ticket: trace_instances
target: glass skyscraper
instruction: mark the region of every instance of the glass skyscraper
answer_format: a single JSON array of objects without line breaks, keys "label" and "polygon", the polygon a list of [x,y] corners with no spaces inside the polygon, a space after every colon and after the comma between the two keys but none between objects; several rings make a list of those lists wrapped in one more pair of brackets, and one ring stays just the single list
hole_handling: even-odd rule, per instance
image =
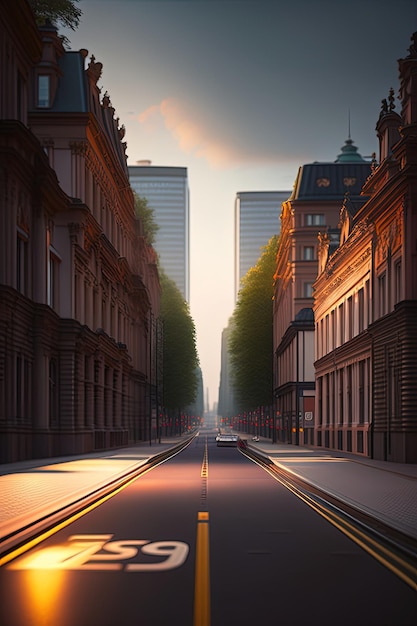
[{"label": "glass skyscraper", "polygon": [[291,191],[261,191],[259,192],[238,192],[235,201],[235,222],[234,226],[235,236],[235,299],[239,292],[241,279],[245,276],[249,269],[255,265],[262,253],[262,247],[266,246],[272,236],[279,234],[280,230],[280,218],[282,202],[286,201],[291,194]]},{"label": "glass skyscraper", "polygon": [[160,257],[160,263],[167,276],[174,281],[185,300],[189,303],[189,287],[190,283],[189,268],[189,193],[187,168],[181,167],[168,167],[152,166],[145,161],[145,165],[128,166],[130,185],[139,196],[147,199],[149,207],[153,210],[155,221],[159,228],[156,234],[153,246]]}]

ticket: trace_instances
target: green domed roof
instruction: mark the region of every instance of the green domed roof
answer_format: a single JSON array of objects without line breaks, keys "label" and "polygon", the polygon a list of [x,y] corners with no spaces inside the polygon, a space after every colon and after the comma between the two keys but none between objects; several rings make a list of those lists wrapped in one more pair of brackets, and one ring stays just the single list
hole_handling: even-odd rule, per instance
[{"label": "green domed roof", "polygon": [[345,141],[345,145],[341,148],[342,152],[338,156],[335,162],[337,163],[360,162],[365,162],[365,160],[357,151],[357,147],[353,143],[352,139],[350,137]]}]

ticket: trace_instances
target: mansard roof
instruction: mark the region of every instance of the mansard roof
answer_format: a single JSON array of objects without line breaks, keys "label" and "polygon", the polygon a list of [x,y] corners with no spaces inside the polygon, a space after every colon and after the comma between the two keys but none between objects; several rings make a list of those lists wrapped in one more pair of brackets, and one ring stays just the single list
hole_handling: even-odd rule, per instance
[{"label": "mansard roof", "polygon": [[66,51],[64,55],[59,60],[59,66],[62,73],[59,82],[59,87],[57,91],[56,97],[49,111],[56,112],[79,112],[83,113],[88,111],[87,87],[85,76],[84,63],[84,57],[80,52],[70,51]]},{"label": "mansard roof", "polygon": [[363,184],[371,173],[371,162],[364,159],[358,152],[350,137],[342,148],[342,151],[334,162],[314,162],[300,167],[292,195],[290,200],[342,200],[348,191],[352,198],[360,195]]},{"label": "mansard roof", "polygon": [[[101,91],[98,82],[101,76],[103,65],[91,55],[89,63],[85,66],[88,50],[71,51],[65,50],[56,28],[52,23],[48,23],[40,28],[43,45],[43,51],[42,58],[36,68],[39,76],[46,74],[50,79],[49,105],[44,107],[33,106],[29,112],[35,117],[46,116],[52,113],[71,118],[72,114],[92,114],[103,132],[102,137],[111,144],[116,158],[119,162],[125,176],[128,176],[126,148],[127,144],[123,141],[125,133],[125,126],[119,126],[119,118],[115,117],[115,110],[111,104],[110,98],[107,92],[100,99]],[[104,150],[108,154],[108,147]],[[73,118],[78,121],[78,117]]]},{"label": "mansard roof", "polygon": [[314,322],[314,313],[312,308],[306,307],[305,307],[298,312],[295,317],[295,322]]}]

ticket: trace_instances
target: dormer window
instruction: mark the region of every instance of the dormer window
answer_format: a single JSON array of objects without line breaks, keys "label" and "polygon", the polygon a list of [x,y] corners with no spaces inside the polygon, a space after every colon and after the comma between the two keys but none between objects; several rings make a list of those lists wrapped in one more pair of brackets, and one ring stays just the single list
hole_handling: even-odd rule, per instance
[{"label": "dormer window", "polygon": [[325,218],[324,214],[309,214],[305,215],[305,224],[308,226],[324,225],[325,223]]},{"label": "dormer window", "polygon": [[48,108],[50,105],[50,75],[38,75],[38,91],[37,106],[41,108]]}]

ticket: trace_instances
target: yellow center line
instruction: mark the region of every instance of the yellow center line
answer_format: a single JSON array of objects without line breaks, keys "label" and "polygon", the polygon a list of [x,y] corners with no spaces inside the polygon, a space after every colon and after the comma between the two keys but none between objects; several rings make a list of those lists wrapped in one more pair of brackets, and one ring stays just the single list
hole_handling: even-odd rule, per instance
[{"label": "yellow center line", "polygon": [[259,465],[276,480],[328,521],[336,527],[358,545],[400,578],[413,589],[417,591],[416,576],[417,570],[414,566],[407,563],[403,558],[399,557],[393,552],[354,526],[338,514],[329,510],[324,506],[310,497],[308,493],[304,493],[286,479],[276,475],[274,471],[272,471],[256,460],[252,459],[255,463]]},{"label": "yellow center line", "polygon": [[207,435],[205,438],[205,446],[202,464],[201,469],[201,474],[200,474],[202,478],[207,478],[208,476],[208,448]]},{"label": "yellow center line", "polygon": [[209,556],[209,512],[198,512],[198,518],[197,529],[196,552],[195,575],[194,612],[194,626],[210,626],[210,579]]}]

